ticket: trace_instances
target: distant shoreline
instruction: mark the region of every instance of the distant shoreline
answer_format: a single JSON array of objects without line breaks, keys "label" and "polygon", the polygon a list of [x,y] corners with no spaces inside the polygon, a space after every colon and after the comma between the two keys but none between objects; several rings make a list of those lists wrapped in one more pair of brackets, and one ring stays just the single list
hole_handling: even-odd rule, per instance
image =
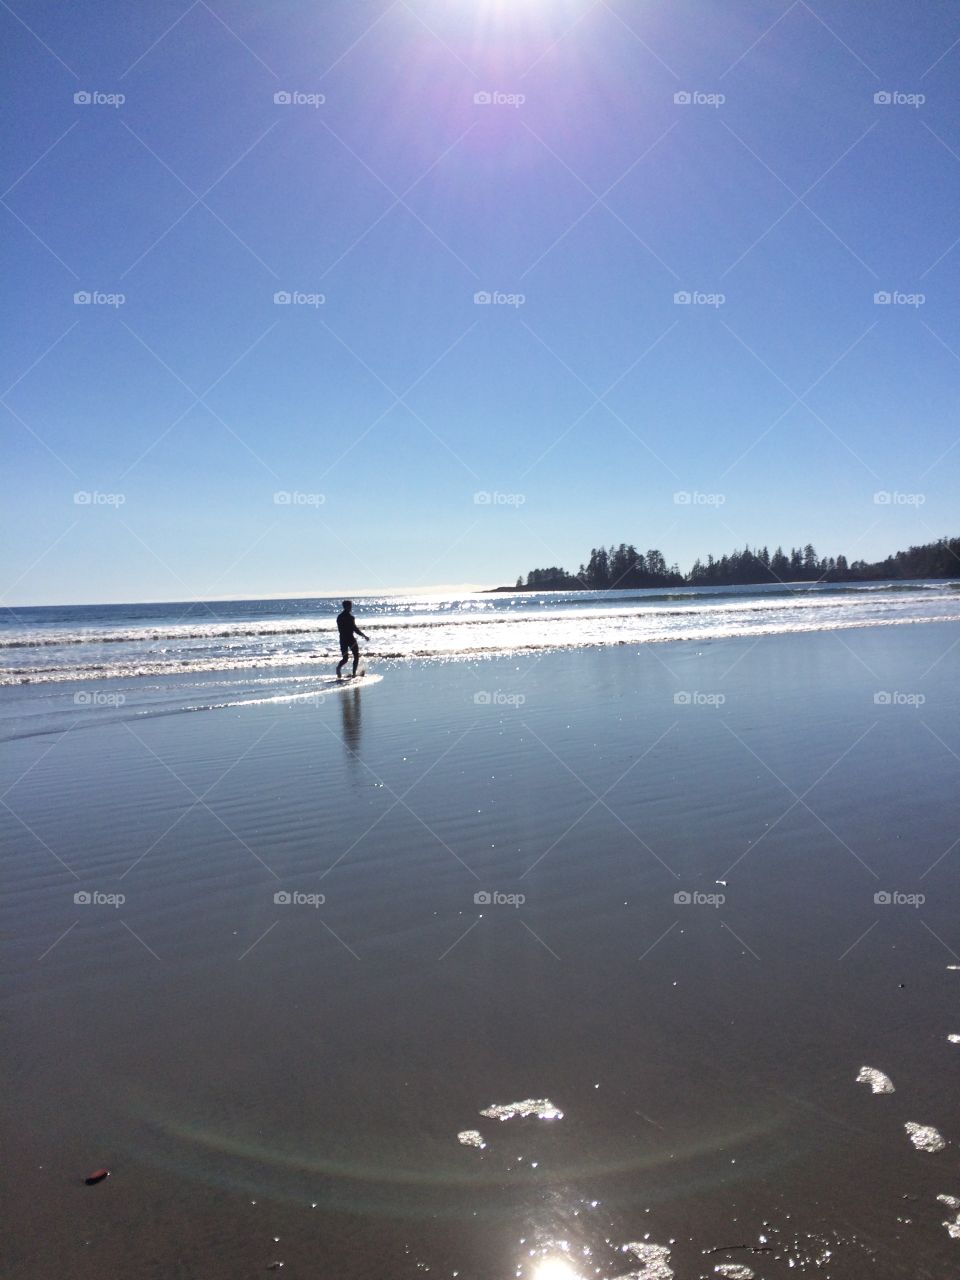
[{"label": "distant shoreline", "polygon": [[788,555],[779,544],[771,555],[767,544],[752,551],[749,545],[717,558],[710,554],[705,563],[698,557],[688,572],[682,573],[676,563],[669,567],[662,552],[654,548],[643,554],[632,544],[593,547],[587,560],[574,574],[559,564],[533,569],[517,578],[517,587],[497,587],[497,591],[533,589],[561,591],[690,587],[744,587],[793,582],[826,583],[909,580],[951,581],[957,578],[960,570],[960,537],[942,537],[935,541],[896,552],[879,561],[848,560],[845,555],[819,557],[812,543],[791,548]]},{"label": "distant shoreline", "polygon": [[500,586],[484,589],[482,594],[501,593],[540,593],[556,591],[584,591],[604,594],[628,590],[695,590],[707,587],[734,587],[771,586],[791,587],[798,586],[852,586],[858,583],[898,582],[907,581],[960,582],[960,572],[956,575],[944,575],[918,576],[912,579],[895,578],[831,579],[810,580],[806,579],[781,580],[768,578],[746,582],[728,583],[680,583],[656,584],[641,588],[612,586],[595,587],[582,583],[575,584],[551,582],[529,586]]}]

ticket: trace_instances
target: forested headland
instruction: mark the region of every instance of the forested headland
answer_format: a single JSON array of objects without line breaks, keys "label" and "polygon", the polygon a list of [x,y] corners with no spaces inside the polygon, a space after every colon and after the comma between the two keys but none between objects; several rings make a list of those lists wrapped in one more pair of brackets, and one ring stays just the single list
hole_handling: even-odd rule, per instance
[{"label": "forested headland", "polygon": [[753,550],[748,546],[716,558],[710,554],[705,561],[698,558],[686,574],[675,563],[668,565],[660,549],[639,552],[633,544],[593,548],[588,558],[575,573],[557,566],[533,569],[517,578],[515,586],[496,590],[599,590],[703,585],[716,586],[798,582],[840,582],[855,581],[960,578],[960,538],[946,538],[897,552],[880,561],[849,560],[845,555],[820,557],[811,543],[785,551],[779,546],[771,553],[767,545]]}]

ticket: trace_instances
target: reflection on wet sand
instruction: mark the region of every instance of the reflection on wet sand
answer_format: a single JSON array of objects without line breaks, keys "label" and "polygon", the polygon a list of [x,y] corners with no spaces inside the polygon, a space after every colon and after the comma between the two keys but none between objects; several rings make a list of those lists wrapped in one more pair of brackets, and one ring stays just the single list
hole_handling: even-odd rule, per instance
[{"label": "reflection on wet sand", "polygon": [[359,685],[344,694],[340,700],[342,720],[342,730],[343,740],[350,756],[355,757],[359,752],[361,737],[361,694]]}]

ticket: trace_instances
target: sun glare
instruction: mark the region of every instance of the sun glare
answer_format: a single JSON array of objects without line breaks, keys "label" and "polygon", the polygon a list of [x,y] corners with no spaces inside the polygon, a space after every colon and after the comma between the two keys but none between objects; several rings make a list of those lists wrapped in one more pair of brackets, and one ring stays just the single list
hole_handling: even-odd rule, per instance
[{"label": "sun glare", "polygon": [[532,1280],[582,1280],[581,1276],[575,1270],[572,1265],[566,1258],[560,1257],[544,1258],[538,1262],[533,1272]]}]

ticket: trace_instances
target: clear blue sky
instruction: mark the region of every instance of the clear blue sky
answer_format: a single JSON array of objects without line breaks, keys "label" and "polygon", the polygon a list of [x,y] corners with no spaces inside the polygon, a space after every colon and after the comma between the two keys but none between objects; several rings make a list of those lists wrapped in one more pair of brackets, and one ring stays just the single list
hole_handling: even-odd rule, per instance
[{"label": "clear blue sky", "polygon": [[[2,251],[8,336],[0,356],[6,465],[4,602],[38,603],[333,592],[453,583],[500,584],[537,565],[577,566],[593,544],[627,541],[681,563],[743,545],[814,542],[821,553],[870,558],[957,530],[960,345],[960,12],[950,3],[638,2],[634,0],[355,0],[333,3],[156,0],[150,3],[19,1],[0,7],[4,66]],[[522,305],[473,303],[478,290],[526,296]],[[322,306],[273,303],[278,291],[325,296]],[[722,305],[674,303],[680,292],[725,296]],[[125,295],[123,304],[73,302],[76,292]],[[123,103],[73,101],[76,93],[126,96]],[[926,299],[874,304],[877,291]],[[277,92],[326,98],[275,104]]]}]

